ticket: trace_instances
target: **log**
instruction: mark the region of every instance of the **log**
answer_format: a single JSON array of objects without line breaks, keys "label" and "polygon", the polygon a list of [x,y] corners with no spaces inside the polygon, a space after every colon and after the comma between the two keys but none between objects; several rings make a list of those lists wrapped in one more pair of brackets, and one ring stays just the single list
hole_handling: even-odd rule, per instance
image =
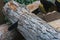
[{"label": "log", "polygon": [[23,35],[26,40],[60,40],[60,32],[56,31],[53,27],[48,24],[43,20],[30,12],[25,8],[27,7],[25,7],[21,4],[18,3],[14,1],[11,1],[7,3],[6,4],[3,8],[4,15],[13,23],[18,20],[18,27],[17,28],[19,32]]}]

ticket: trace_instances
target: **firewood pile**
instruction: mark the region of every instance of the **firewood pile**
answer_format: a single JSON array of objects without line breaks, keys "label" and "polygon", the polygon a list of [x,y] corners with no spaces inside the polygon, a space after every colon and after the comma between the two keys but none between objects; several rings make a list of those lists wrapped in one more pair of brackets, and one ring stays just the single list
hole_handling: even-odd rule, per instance
[{"label": "firewood pile", "polygon": [[17,28],[19,32],[23,35],[26,40],[60,40],[60,32],[56,31],[51,25],[47,24],[47,22],[46,22],[40,18],[38,17],[34,14],[28,11],[26,7],[14,1],[11,1],[7,3],[6,4],[3,9],[4,14],[11,22],[12,23],[16,22],[18,19],[18,27]]},{"label": "firewood pile", "polygon": [[[45,16],[43,12],[40,12],[38,14],[35,15],[34,13],[32,13],[36,9],[39,7],[40,3],[39,1],[34,2],[31,4],[25,6],[25,5],[19,4],[18,2],[15,1],[9,1],[8,3],[5,4],[3,8],[3,13],[5,18],[6,17],[8,19],[4,21],[7,21],[7,22],[5,22],[5,24],[0,25],[0,40],[60,40],[60,25],[59,25],[60,24],[60,15],[59,12],[53,11],[53,12],[48,12],[48,13],[47,12]],[[7,20],[8,20],[8,21]]]}]

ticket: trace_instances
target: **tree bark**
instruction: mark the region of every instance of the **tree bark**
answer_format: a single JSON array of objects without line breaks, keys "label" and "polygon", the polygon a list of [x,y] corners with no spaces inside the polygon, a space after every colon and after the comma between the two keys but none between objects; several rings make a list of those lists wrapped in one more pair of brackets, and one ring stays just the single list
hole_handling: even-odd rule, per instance
[{"label": "tree bark", "polygon": [[4,9],[4,14],[7,18],[8,17],[9,20],[13,23],[17,21],[18,19],[18,28],[17,28],[21,34],[25,37],[26,40],[60,40],[60,32],[56,31],[53,27],[48,24],[43,20],[35,15],[29,12],[26,8],[27,7],[25,7],[22,5],[14,1],[11,1],[9,2],[5,5],[3,11]]}]

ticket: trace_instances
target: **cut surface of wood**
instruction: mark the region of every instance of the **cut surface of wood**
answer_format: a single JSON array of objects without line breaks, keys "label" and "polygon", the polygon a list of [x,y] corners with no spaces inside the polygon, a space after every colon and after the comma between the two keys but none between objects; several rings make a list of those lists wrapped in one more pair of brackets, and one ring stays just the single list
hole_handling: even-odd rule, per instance
[{"label": "cut surface of wood", "polygon": [[47,23],[49,24],[53,27],[58,31],[60,31],[60,19],[53,21]]},{"label": "cut surface of wood", "polygon": [[35,10],[39,7],[40,3],[40,1],[36,1],[31,4],[27,5],[27,7],[29,10],[31,12]]}]

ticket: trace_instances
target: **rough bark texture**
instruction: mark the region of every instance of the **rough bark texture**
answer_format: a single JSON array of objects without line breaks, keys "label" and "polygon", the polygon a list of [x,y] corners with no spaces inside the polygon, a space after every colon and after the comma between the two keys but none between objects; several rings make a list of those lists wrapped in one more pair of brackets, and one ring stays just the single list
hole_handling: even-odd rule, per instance
[{"label": "rough bark texture", "polygon": [[18,29],[20,33],[24,36],[26,40],[60,40],[60,32],[58,32],[51,26],[44,21],[42,19],[31,13],[27,10],[26,9],[24,6],[14,1],[11,1],[9,2],[5,5],[3,10],[4,10],[5,13],[4,14],[5,16],[9,18],[9,19],[12,23],[16,21],[16,20],[20,21],[18,23]]}]

